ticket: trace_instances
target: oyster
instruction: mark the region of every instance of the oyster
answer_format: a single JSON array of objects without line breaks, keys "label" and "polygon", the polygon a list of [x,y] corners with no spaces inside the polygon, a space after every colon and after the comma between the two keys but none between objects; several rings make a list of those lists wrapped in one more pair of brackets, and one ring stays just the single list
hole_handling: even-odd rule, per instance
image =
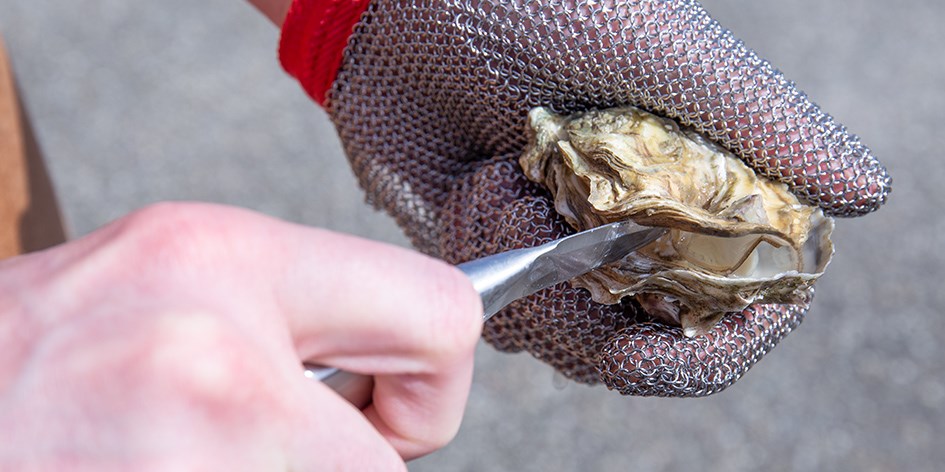
[{"label": "oyster", "polygon": [[519,162],[529,179],[545,185],[552,193],[556,210],[578,231],[627,218],[643,225],[672,228],[665,236],[620,261],[577,278],[573,284],[588,289],[595,301],[611,305],[626,296],[634,296],[647,313],[665,322],[682,326],[686,337],[708,332],[726,312],[741,311],[753,302],[799,304],[807,299],[811,285],[823,272],[834,251],[829,237],[834,223],[818,209],[801,203],[783,184],[761,178],[735,156],[695,132],[631,106],[562,116],[539,107],[529,114],[530,142]]}]

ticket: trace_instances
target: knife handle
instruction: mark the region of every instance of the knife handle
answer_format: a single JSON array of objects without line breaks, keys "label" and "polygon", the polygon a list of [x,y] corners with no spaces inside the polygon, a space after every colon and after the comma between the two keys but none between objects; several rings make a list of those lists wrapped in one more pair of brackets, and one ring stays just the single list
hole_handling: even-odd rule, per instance
[{"label": "knife handle", "polygon": [[308,378],[320,381],[340,395],[357,408],[362,409],[371,404],[374,384],[373,376],[356,374],[331,367],[320,366],[312,364],[304,364],[305,369],[304,374]]}]

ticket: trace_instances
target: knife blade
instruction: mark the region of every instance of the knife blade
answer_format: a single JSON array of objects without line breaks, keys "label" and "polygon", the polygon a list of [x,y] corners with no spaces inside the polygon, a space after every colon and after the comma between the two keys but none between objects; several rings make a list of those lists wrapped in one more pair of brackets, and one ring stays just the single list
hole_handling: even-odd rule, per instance
[{"label": "knife blade", "polygon": [[483,302],[484,320],[488,319],[507,304],[543,289],[571,279],[601,266],[618,260],[657,239],[668,231],[664,228],[647,227],[628,221],[620,221],[574,234],[536,247],[512,250],[457,265],[472,281]]}]

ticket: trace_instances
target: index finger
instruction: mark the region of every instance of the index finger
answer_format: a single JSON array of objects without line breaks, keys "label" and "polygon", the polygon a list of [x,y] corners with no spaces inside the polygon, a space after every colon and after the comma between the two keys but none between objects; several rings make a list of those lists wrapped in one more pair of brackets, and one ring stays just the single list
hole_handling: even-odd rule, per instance
[{"label": "index finger", "polygon": [[481,303],[469,280],[457,269],[442,262],[405,249],[324,231],[295,227],[294,253],[277,284],[277,295],[301,359],[375,377],[373,403],[364,414],[405,459],[420,456],[445,445],[458,430],[472,377],[473,354],[482,326]]}]

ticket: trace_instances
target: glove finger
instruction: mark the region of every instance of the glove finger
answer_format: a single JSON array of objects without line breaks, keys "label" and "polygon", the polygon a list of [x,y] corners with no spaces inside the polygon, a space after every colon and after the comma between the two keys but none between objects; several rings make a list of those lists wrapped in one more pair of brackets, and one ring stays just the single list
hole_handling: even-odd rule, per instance
[{"label": "glove finger", "polygon": [[[813,103],[777,70],[756,55],[710,17],[698,3],[693,0],[608,2],[577,0],[566,2],[512,2],[452,0],[419,3],[405,10],[400,2],[376,0],[351,38],[343,65],[331,93],[331,112],[362,184],[368,189],[409,191],[434,208],[442,188],[428,180],[453,174],[447,164],[519,151],[524,143],[522,128],[527,110],[540,105],[565,113],[592,108],[634,104],[690,125],[736,153],[762,174],[787,183],[801,198],[833,215],[853,216],[873,211],[885,201],[891,182],[884,168],[860,141]],[[396,212],[417,202],[377,201]]]},{"label": "glove finger", "polygon": [[[790,81],[710,17],[697,1],[630,1],[631,11],[603,8],[585,10],[578,7],[573,15],[580,25],[567,25],[561,30],[579,29],[580,34],[571,34],[565,42],[564,61],[588,67],[568,82],[593,104],[630,102],[693,127],[741,157],[759,173],[787,184],[802,200],[825,209],[828,214],[843,216],[861,215],[876,209],[885,201],[891,182],[886,170],[859,139],[825,113]],[[592,53],[594,61],[582,60]]]},{"label": "glove finger", "polygon": [[681,329],[653,323],[638,324],[624,330],[612,338],[601,350],[599,363],[602,381],[611,389],[625,395],[681,397],[700,397],[718,392],[731,385],[802,322],[808,305],[754,305],[740,313],[728,315],[708,334],[692,338],[683,337]]}]

